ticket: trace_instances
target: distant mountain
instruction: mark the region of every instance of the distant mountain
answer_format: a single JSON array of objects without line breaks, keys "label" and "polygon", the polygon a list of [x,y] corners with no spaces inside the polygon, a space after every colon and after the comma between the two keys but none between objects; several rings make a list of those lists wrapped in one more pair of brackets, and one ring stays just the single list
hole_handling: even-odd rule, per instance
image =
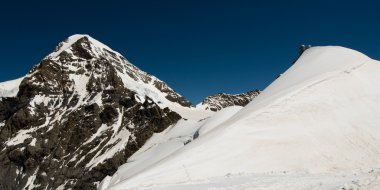
[{"label": "distant mountain", "polygon": [[186,115],[187,110],[191,110],[191,103],[172,89],[164,82],[132,65],[123,56],[96,40],[87,35],[74,35],[58,45],[55,51],[47,56],[24,77],[0,84],[0,189],[95,189],[99,183],[105,176],[114,174],[119,166],[124,163],[134,153],[155,133],[163,131],[177,122]]},{"label": "distant mountain", "polygon": [[197,107],[201,107],[207,110],[216,111],[218,111],[224,108],[232,106],[244,106],[246,105],[256,97],[260,94],[260,90],[254,90],[244,93],[239,94],[231,95],[233,94],[220,93],[210,96],[204,99],[201,103],[197,105]]}]

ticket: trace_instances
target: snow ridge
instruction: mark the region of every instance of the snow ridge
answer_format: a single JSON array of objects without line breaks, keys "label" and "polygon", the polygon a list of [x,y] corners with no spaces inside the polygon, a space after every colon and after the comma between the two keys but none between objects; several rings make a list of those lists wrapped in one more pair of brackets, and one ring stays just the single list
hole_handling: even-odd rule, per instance
[{"label": "snow ridge", "polygon": [[[149,167],[132,175],[121,167],[108,183],[107,190],[130,189],[239,189],[255,188],[270,189],[340,189],[344,188],[375,189],[379,188],[380,148],[380,89],[380,62],[372,59],[356,51],[342,47],[328,46],[326,47],[312,47],[303,52],[297,62],[245,107],[222,115],[226,120],[212,125],[203,134],[198,132],[198,137],[166,158]],[[197,129],[201,129],[205,123],[198,123]],[[216,115],[202,121],[212,121]],[[170,130],[176,130],[179,124]]]}]

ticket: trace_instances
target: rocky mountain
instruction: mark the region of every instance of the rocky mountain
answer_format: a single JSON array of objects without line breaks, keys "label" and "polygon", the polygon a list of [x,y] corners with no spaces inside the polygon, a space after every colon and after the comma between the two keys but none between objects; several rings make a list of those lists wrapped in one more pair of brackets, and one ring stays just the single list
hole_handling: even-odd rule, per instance
[{"label": "rocky mountain", "polygon": [[210,96],[209,96],[202,101],[197,107],[201,107],[207,110],[216,111],[218,111],[224,108],[232,106],[242,106],[244,107],[246,105],[256,97],[260,94],[260,90],[254,90],[244,93],[239,94],[231,95],[233,94],[220,93]]},{"label": "rocky mountain", "polygon": [[54,52],[47,56],[24,77],[13,81],[0,84],[0,117],[0,189],[96,189],[99,183],[105,176],[114,174],[119,166],[126,162],[128,158],[140,148],[154,133],[158,133],[177,123],[191,107],[191,103],[172,89],[164,82],[134,66],[125,58],[105,45],[87,35],[74,35],[58,45]]}]

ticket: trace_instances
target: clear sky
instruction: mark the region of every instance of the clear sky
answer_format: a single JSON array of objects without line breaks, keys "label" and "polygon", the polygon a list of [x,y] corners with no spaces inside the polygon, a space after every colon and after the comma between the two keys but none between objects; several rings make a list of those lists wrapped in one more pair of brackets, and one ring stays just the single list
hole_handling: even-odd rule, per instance
[{"label": "clear sky", "polygon": [[74,1],[70,0],[60,1],[3,1],[0,5],[0,67],[0,81],[14,79],[24,75],[45,56],[53,50],[58,43],[73,34],[88,34],[121,53],[135,65],[165,81],[178,92],[196,104],[207,96],[218,92],[239,93],[255,89],[263,89],[290,66],[298,53],[298,48],[300,44],[322,45],[340,45],[360,51],[375,59],[380,59],[380,1],[344,1],[304,0],[300,1],[240,0],[140,0]]}]

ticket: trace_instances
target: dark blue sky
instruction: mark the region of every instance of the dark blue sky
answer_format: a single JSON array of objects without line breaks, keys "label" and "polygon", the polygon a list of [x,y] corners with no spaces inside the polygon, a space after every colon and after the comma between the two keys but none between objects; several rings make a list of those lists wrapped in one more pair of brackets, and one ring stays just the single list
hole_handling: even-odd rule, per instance
[{"label": "dark blue sky", "polygon": [[196,104],[206,96],[220,92],[239,93],[254,89],[263,89],[268,85],[281,73],[289,67],[298,54],[299,44],[324,45],[339,45],[358,50],[375,59],[380,59],[380,2],[374,1],[287,1],[197,0],[184,0],[168,1],[164,0],[106,1],[20,1],[2,2],[0,6],[0,53],[1,59],[0,82],[21,77],[26,73],[45,56],[52,51],[57,44],[72,34],[83,33],[90,35],[127,57],[133,64],[165,81],[177,91]]}]

